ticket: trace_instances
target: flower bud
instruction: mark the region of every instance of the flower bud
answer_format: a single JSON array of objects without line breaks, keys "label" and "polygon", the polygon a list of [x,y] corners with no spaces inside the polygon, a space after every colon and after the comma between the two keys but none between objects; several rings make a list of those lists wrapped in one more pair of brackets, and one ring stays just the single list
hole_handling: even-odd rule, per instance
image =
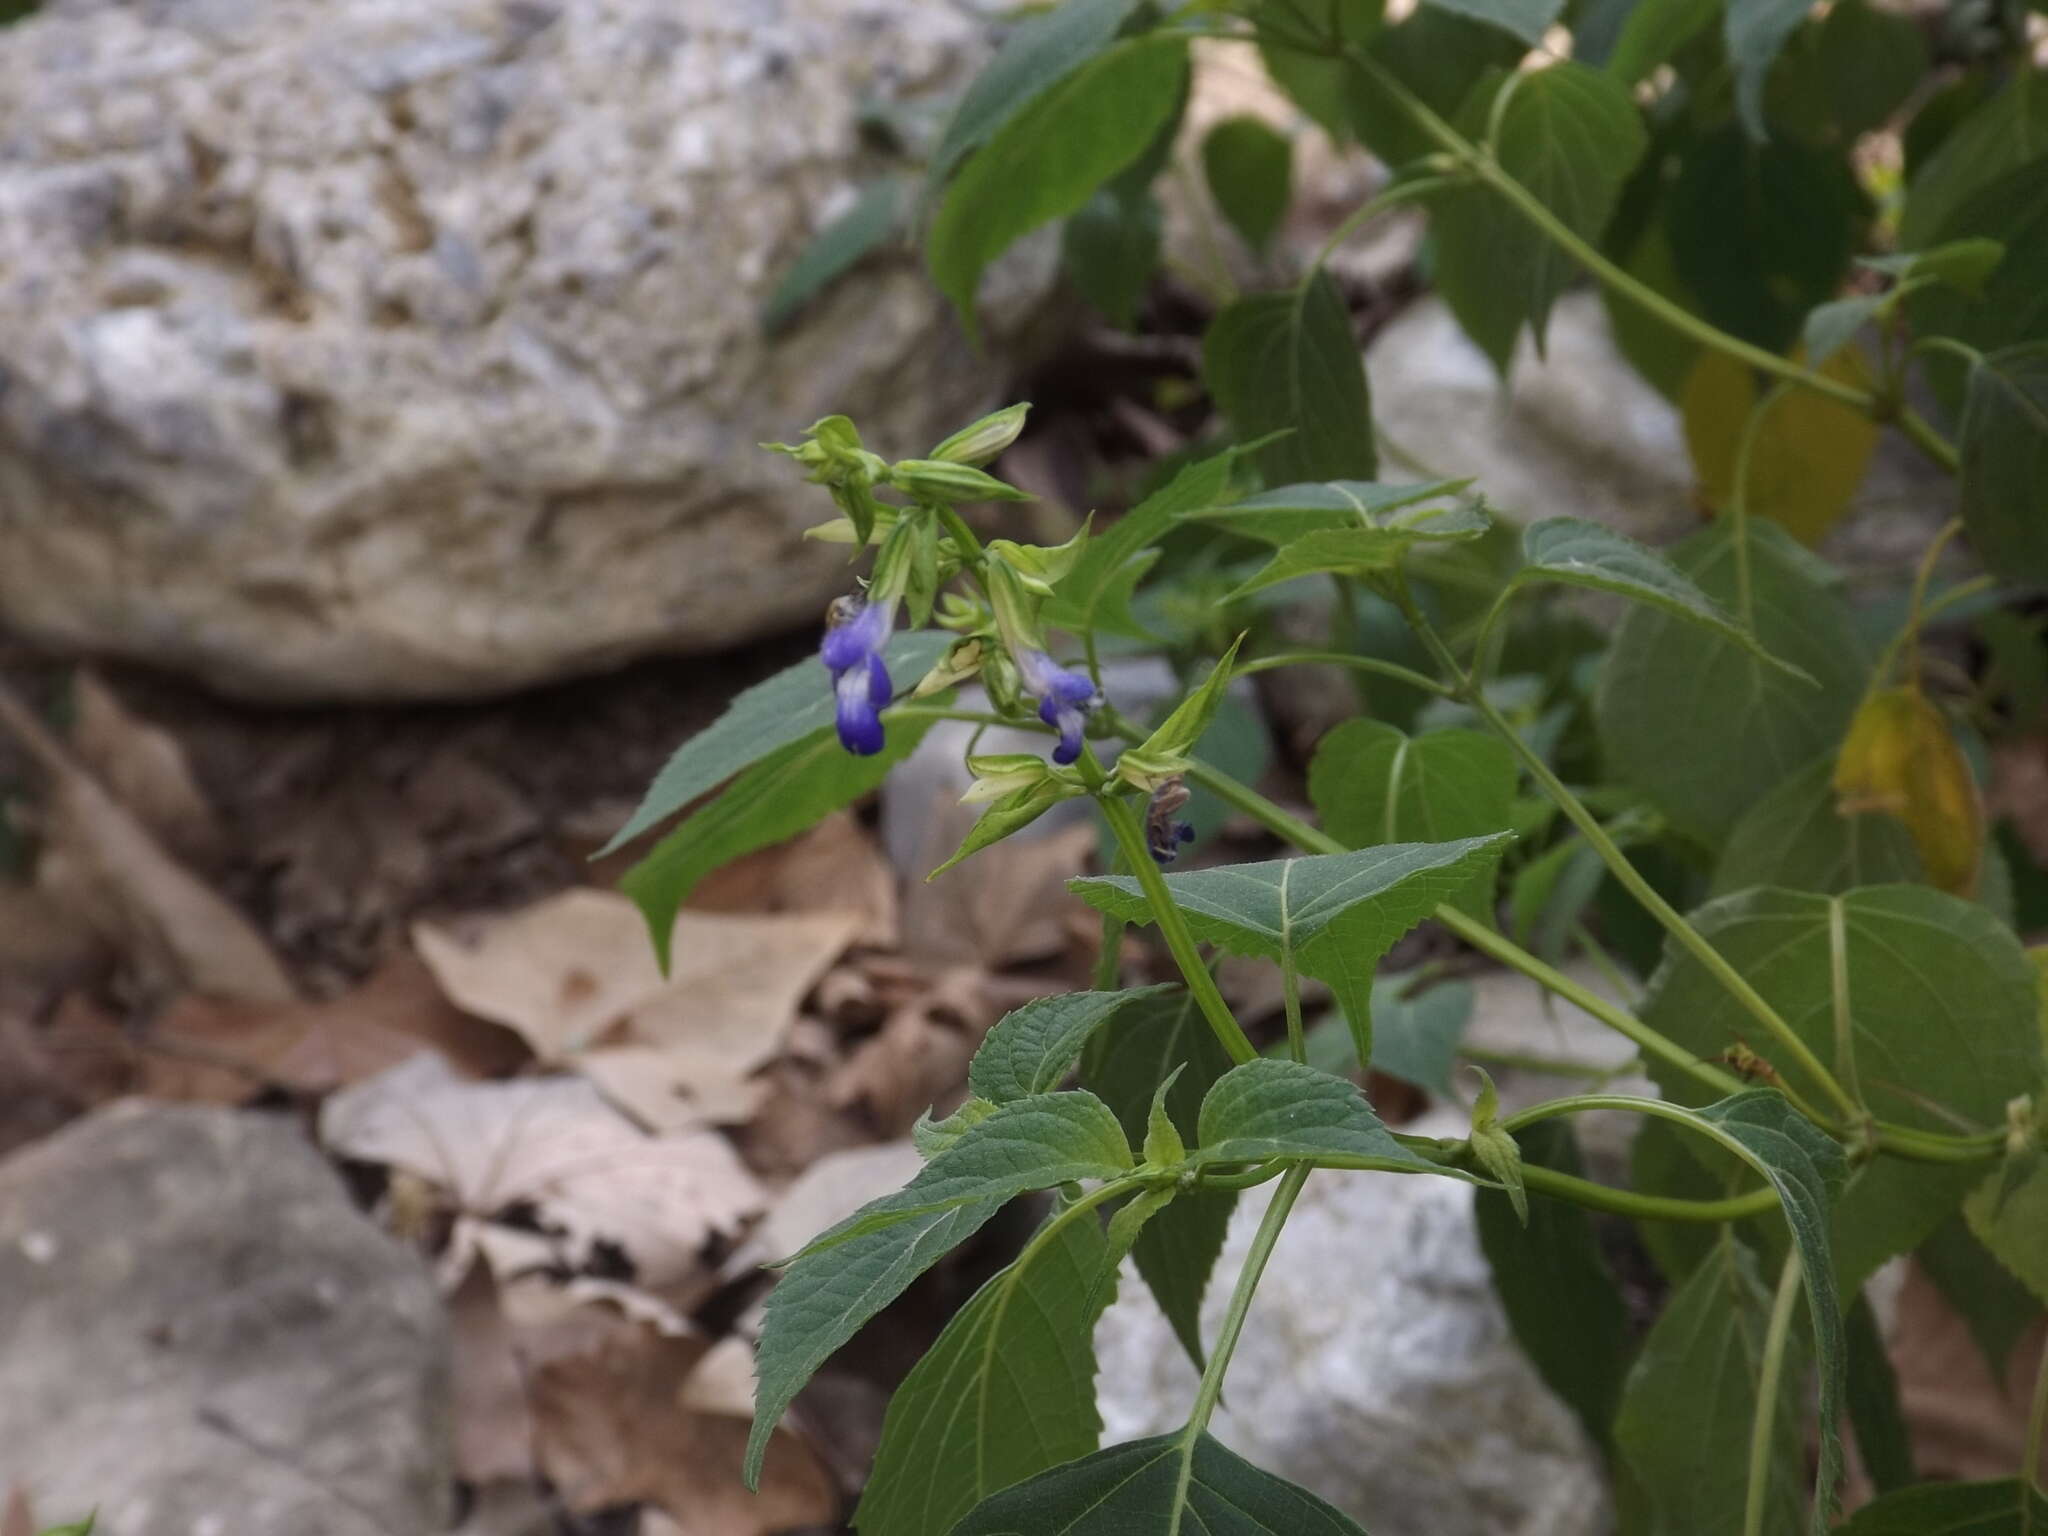
[{"label": "flower bud", "polygon": [[889,483],[920,501],[947,505],[993,501],[1029,501],[1033,497],[972,466],[938,460],[902,460],[890,467]]},{"label": "flower bud", "polygon": [[986,416],[946,438],[930,451],[929,459],[973,466],[981,466],[991,461],[1015,441],[1023,428],[1030,405],[1025,402],[1010,406]]}]

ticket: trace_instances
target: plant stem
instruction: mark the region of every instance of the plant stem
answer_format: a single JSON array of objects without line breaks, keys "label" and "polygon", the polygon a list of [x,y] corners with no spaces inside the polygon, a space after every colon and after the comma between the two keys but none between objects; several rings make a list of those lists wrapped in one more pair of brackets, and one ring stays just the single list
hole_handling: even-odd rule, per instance
[{"label": "plant stem", "polygon": [[953,506],[942,504],[935,508],[939,519],[953,539],[962,561],[979,584],[979,568],[985,560],[985,552],[978,538]]},{"label": "plant stem", "polygon": [[1696,1200],[1657,1196],[1616,1189],[1525,1161],[1522,1175],[1528,1188],[1587,1208],[1638,1219],[1698,1223],[1721,1223],[1767,1213],[1778,1206],[1776,1192],[1768,1187],[1719,1200]]},{"label": "plant stem", "polygon": [[1311,271],[1322,268],[1338,247],[1355,231],[1374,218],[1410,202],[1420,200],[1455,184],[1454,178],[1433,176],[1392,184],[1364,202],[1342,221],[1318,250],[1311,264]]},{"label": "plant stem", "polygon": [[1224,1377],[1241,1333],[1256,1289],[1286,1220],[1312,1168],[1305,1163],[1290,1167],[1261,1221],[1239,1275],[1220,1330],[1206,1366],[1183,1434],[1179,1490],[1175,1505],[1183,1503],[1192,1468],[1192,1453],[1198,1437],[1204,1432],[1221,1394]]},{"label": "plant stem", "polygon": [[1174,904],[1159,870],[1148,851],[1143,832],[1131,807],[1113,793],[1100,793],[1097,801],[1152,911],[1153,917],[1192,994],[1225,1051],[1238,1065],[1256,1059],[1258,1053],[1232,1015],[1200,955],[1198,945],[1179,908]]},{"label": "plant stem", "polygon": [[1801,1266],[1797,1248],[1787,1252],[1767,1328],[1749,1450],[1747,1493],[1742,1536],[1763,1536],[1764,1513],[1770,1485],[1771,1441],[1775,1425],[1779,1381],[1783,1371],[1792,1317],[1800,1291]]},{"label": "plant stem", "polygon": [[1376,658],[1333,651],[1293,651],[1253,659],[1234,668],[1233,677],[1240,677],[1296,665],[1318,664],[1336,666],[1387,677],[1440,697],[1450,697],[1450,689],[1419,671]]},{"label": "plant stem", "polygon": [[1295,1062],[1306,1062],[1305,1033],[1303,1024],[1298,972],[1290,949],[1282,958],[1283,1001],[1290,1054]]}]

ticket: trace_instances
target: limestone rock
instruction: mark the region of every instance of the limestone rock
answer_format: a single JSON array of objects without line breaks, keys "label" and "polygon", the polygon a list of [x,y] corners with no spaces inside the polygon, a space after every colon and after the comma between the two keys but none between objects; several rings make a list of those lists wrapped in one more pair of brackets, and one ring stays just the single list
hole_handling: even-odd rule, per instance
[{"label": "limestone rock", "polygon": [[298,699],[473,695],[598,668],[644,652],[709,650],[809,618],[845,583],[844,554],[796,539],[830,504],[754,445],[844,409],[884,454],[916,453],[990,405],[1053,289],[1051,242],[1027,242],[991,273],[982,299],[991,355],[975,356],[911,252],[877,256],[772,345],[759,336],[756,310],[795,254],[881,166],[861,127],[876,103],[940,109],[987,55],[982,24],[951,0],[444,0],[55,0],[0,36],[0,620],[46,641],[187,669],[226,689]]},{"label": "limestone rock", "polygon": [[77,1519],[96,1507],[103,1536],[240,1531],[355,1536],[369,1529],[420,1534],[447,1528],[452,1485],[445,1321],[426,1268],[354,1209],[335,1175],[288,1120],[220,1108],[115,1103],[0,1164],[0,1483],[16,1480],[48,1522]]},{"label": "limestone rock", "polygon": [[[1439,1177],[1319,1173],[1311,1178],[1279,1242],[1247,1321],[1213,1428],[1222,1440],[1263,1468],[1297,1481],[1361,1521],[1376,1536],[1593,1536],[1611,1527],[1600,1460],[1569,1411],[1539,1381],[1509,1333],[1471,1224],[1471,1186]],[[1098,1327],[1099,1393],[1107,1444],[1170,1430],[1184,1422],[1196,1376],[1143,1285],[1128,1270],[1121,1294]],[[1203,1307],[1205,1336],[1212,1337],[1273,1185],[1244,1196]],[[1443,1112],[1409,1127],[1422,1134],[1463,1134],[1463,1118]]]}]

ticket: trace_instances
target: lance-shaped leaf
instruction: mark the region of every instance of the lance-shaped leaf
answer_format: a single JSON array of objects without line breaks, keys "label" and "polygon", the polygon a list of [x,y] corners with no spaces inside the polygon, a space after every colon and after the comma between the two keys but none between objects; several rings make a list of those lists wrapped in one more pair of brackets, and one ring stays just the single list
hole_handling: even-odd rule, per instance
[{"label": "lance-shaped leaf", "polygon": [[1101,1428],[1095,1395],[1094,1326],[1113,1293],[1113,1257],[1094,1213],[1069,1218],[1047,1242],[1031,1244],[1020,1258],[991,1278],[955,1316],[891,1397],[869,1482],[852,1522],[862,1536],[937,1536],[994,1493],[1096,1449]]},{"label": "lance-shaped leaf", "polygon": [[1284,1157],[1309,1158],[1333,1166],[1465,1176],[1418,1155],[1394,1139],[1354,1083],[1296,1062],[1262,1057],[1234,1068],[1212,1087],[1203,1102],[1198,1123],[1195,1163],[1252,1162]]},{"label": "lance-shaped leaf", "polygon": [[782,333],[812,299],[875,250],[900,234],[912,184],[904,177],[890,175],[869,184],[846,211],[819,230],[798,254],[763,305],[759,319],[763,332],[771,337]]},{"label": "lance-shaped leaf", "polygon": [[[987,1034],[970,1064],[968,1078],[971,1092],[995,1105],[1055,1090],[1073,1070],[1094,1034],[1128,1009],[1169,997],[1177,990],[1163,985],[1112,992],[1094,991],[1070,993],[1038,999],[1004,1016]],[[1114,1113],[1117,1101],[1108,1099]]]},{"label": "lance-shaped leaf", "polygon": [[[1758,889],[1713,901],[1689,915],[1694,927],[1776,1009],[1814,1054],[1860,1094],[1876,1116],[1895,1124],[1951,1135],[1959,1124],[1993,1128],[2003,1123],[2006,1102],[2041,1081],[2042,1053],[2035,974],[2013,933],[1982,907],[1922,886],[1884,886],[1834,896]],[[1857,1287],[1884,1260],[1926,1239],[1983,1173],[1980,1166],[1923,1164],[1885,1157],[1863,1168],[1840,1200],[1831,1238],[1837,1277],[1844,1291]],[[1711,1061],[1741,1043],[1811,1102],[1823,1093],[1813,1078],[1780,1051],[1698,960],[1674,950],[1653,978],[1640,1015],[1691,1054]],[[1673,1100],[1698,1096],[1698,1084],[1667,1066],[1653,1064],[1652,1073]]]},{"label": "lance-shaped leaf", "polygon": [[2031,1146],[2026,1150],[2012,1153],[1977,1186],[1964,1205],[1970,1229],[1988,1251],[2014,1276],[2031,1290],[2040,1304],[2048,1305],[2048,1155]]},{"label": "lance-shaped leaf", "polygon": [[1552,582],[1608,592],[1658,609],[1724,637],[1774,667],[1810,683],[1812,679],[1802,669],[1771,655],[1747,628],[1659,553],[1612,529],[1585,519],[1562,516],[1533,523],[1523,534],[1525,564],[1512,578],[1513,587]]},{"label": "lance-shaped leaf", "polygon": [[1835,1536],[2031,1536],[2048,1529],[2048,1493],[2014,1478],[1980,1482],[1923,1484],[1889,1493],[1867,1505],[1837,1531]]},{"label": "lance-shaped leaf", "polygon": [[1317,1497],[1242,1460],[1205,1433],[1187,1443],[1184,1432],[1111,1447],[1038,1476],[988,1500],[953,1529],[951,1536],[1165,1536],[1172,1531],[1198,1536],[1367,1536],[1357,1524]]},{"label": "lance-shaped leaf", "polygon": [[746,1450],[745,1476],[749,1486],[756,1486],[769,1440],[789,1404],[819,1366],[919,1276],[993,1217],[1005,1201],[996,1198],[925,1214],[866,1232],[823,1254],[790,1264],[768,1296],[755,1365],[757,1379],[756,1414]]},{"label": "lance-shaped leaf", "polygon": [[[597,856],[615,851],[742,770],[784,747],[832,732],[836,703],[825,668],[809,657],[739,694],[717,720],[682,744],[656,777],[639,806]],[[934,666],[955,638],[940,632],[909,632],[894,636],[884,656],[892,677],[907,686]]]},{"label": "lance-shaped leaf", "polygon": [[1156,542],[1176,520],[1194,509],[1214,504],[1224,494],[1236,457],[1234,449],[1183,468],[1172,480],[1087,543],[1042,610],[1044,622],[1080,635],[1095,630],[1141,639],[1151,638],[1130,612],[1130,600],[1137,582],[1157,559]]},{"label": "lance-shaped leaf", "polygon": [[[1512,835],[1506,832],[1437,844],[1395,844],[1352,852],[1255,863],[1164,876],[1168,892],[1196,935],[1232,953],[1272,959],[1330,984],[1353,1027],[1361,1059],[1370,1060],[1370,994],[1374,968],[1394,943],[1442,902],[1456,896],[1499,859]],[[1134,877],[1077,878],[1068,886],[1094,906],[1128,922],[1144,922],[1151,916],[1148,902]]]},{"label": "lance-shaped leaf", "polygon": [[1330,276],[1319,268],[1292,291],[1254,295],[1234,302],[1217,316],[1205,338],[1203,373],[1217,402],[1242,441],[1285,432],[1254,455],[1269,480],[1287,482],[1371,477],[1377,467],[1366,376],[1347,310]]},{"label": "lance-shaped leaf", "polygon": [[1397,520],[1391,515],[1419,504],[1457,495],[1471,485],[1465,478],[1396,485],[1365,481],[1333,481],[1285,486],[1228,504],[1195,507],[1181,516],[1220,526],[1244,536],[1283,545],[1307,533],[1336,528],[1431,528],[1438,537],[1474,536],[1489,526],[1475,501],[1433,508]]},{"label": "lance-shaped leaf", "polygon": [[1962,515],[1974,549],[1996,575],[2034,587],[2048,587],[2048,504],[2042,487],[2048,486],[2048,343],[2038,343],[1992,352],[1971,369],[1961,432]]},{"label": "lance-shaped leaf", "polygon": [[1492,523],[1478,501],[1465,501],[1449,507],[1410,507],[1385,515],[1373,524],[1324,528],[1305,533],[1285,544],[1266,566],[1225,597],[1230,603],[1280,583],[1310,575],[1333,572],[1359,574],[1392,568],[1416,544],[1467,540],[1481,535]]}]

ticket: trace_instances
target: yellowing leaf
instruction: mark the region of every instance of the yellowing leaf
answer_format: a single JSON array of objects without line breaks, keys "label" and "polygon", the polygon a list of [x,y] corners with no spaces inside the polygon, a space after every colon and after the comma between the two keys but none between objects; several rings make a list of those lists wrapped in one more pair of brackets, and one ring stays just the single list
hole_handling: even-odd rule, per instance
[{"label": "yellowing leaf", "polygon": [[1958,895],[1971,895],[1976,887],[1985,840],[1984,813],[1975,778],[1943,715],[1916,687],[1902,686],[1870,693],[1853,718],[1837,764],[1833,783],[1843,814],[1880,812],[1896,816],[1911,833],[1930,883]]},{"label": "yellowing leaf", "polygon": [[[1795,388],[1777,399],[1757,428],[1747,470],[1747,511],[1778,523],[1807,545],[1815,545],[1845,510],[1862,479],[1880,433],[1876,425],[1857,411],[1812,392]],[[1703,501],[1712,512],[1727,509],[1734,495],[1737,461],[1744,429],[1759,396],[1750,368],[1725,353],[1702,351],[1679,396],[1685,433]],[[1824,360],[1818,372],[1845,383],[1867,388],[1870,379],[1858,353],[1846,347]]]}]

